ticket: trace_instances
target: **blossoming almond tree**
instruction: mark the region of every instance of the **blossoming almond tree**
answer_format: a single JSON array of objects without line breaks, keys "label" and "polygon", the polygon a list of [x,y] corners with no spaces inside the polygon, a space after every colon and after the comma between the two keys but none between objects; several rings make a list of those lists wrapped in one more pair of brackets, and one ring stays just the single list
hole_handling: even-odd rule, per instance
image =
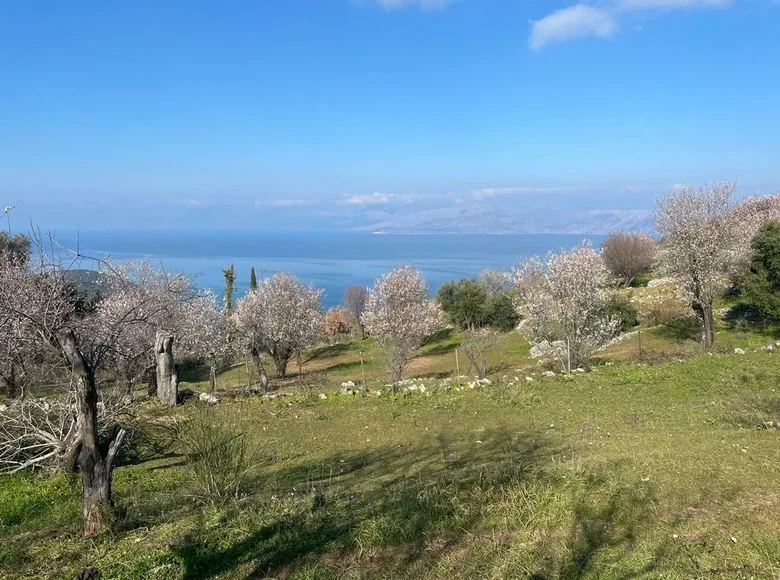
[{"label": "blossoming almond tree", "polygon": [[608,271],[600,254],[586,242],[575,249],[549,253],[544,262],[537,258],[526,260],[514,273],[514,282],[517,293],[517,303],[519,314],[526,319],[532,342],[537,344],[545,342],[563,344],[562,348],[552,349],[565,372],[585,364],[594,353],[613,336],[619,325],[619,320],[603,313],[608,294],[605,288],[609,281]]},{"label": "blossoming almond tree", "polygon": [[425,338],[441,326],[442,316],[438,303],[429,298],[429,289],[421,273],[410,266],[401,266],[380,277],[369,291],[361,321],[370,335],[376,339],[386,350],[388,371],[394,385],[401,380],[414,352],[422,343]]},{"label": "blossoming almond tree", "polygon": [[304,285],[294,276],[285,272],[278,272],[271,277],[262,280],[255,291],[251,291],[238,301],[232,319],[235,327],[250,347],[254,345],[270,354],[274,362],[277,377],[285,378],[288,361],[291,357],[316,341],[322,326],[322,316],[320,305],[322,290],[316,288],[312,285]]},{"label": "blossoming almond tree", "polygon": [[227,326],[229,322],[224,319],[224,312],[220,307],[215,295],[211,291],[206,291],[184,303],[181,308],[180,336],[178,341],[181,351],[189,355],[203,359],[209,367],[210,372],[209,383],[210,389],[213,393],[216,386],[216,370],[229,351],[228,331]]},{"label": "blossoming almond tree", "polygon": [[657,201],[655,216],[655,228],[663,237],[660,244],[659,263],[661,270],[680,284],[688,295],[692,307],[702,326],[702,339],[705,347],[711,347],[715,340],[713,302],[725,289],[727,278],[738,258],[737,244],[739,220],[733,219],[735,205],[732,198],[735,187],[734,183],[723,182],[696,187],[685,185],[674,188]]}]

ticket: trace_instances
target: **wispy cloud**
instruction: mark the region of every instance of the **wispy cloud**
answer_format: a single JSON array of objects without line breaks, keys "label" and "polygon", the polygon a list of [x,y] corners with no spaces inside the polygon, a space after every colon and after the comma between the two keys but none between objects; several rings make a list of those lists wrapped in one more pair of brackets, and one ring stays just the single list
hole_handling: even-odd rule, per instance
[{"label": "wispy cloud", "polygon": [[259,199],[254,202],[256,206],[285,207],[298,207],[314,205],[314,200],[298,199],[279,199],[267,200]]},{"label": "wispy cloud", "polygon": [[361,194],[344,196],[336,202],[340,205],[383,205],[391,203],[408,203],[413,201],[413,196],[408,195],[386,194],[378,192],[368,194]]},{"label": "wispy cloud", "polygon": [[563,191],[567,188],[559,187],[504,187],[498,188],[492,187],[475,189],[470,191],[472,198],[479,200],[493,198],[499,196],[519,194],[532,194],[551,193]]},{"label": "wispy cloud", "polygon": [[453,3],[458,0],[353,0],[353,3],[362,4],[369,3],[374,3],[388,10],[399,9],[414,6],[420,7],[424,9],[439,9]]},{"label": "wispy cloud", "polygon": [[538,50],[550,44],[563,42],[585,37],[610,38],[618,31],[621,21],[627,14],[663,10],[675,10],[702,7],[724,7],[734,4],[737,0],[607,0],[594,3],[581,3],[553,12],[542,18],[531,22],[531,31],[529,43],[532,49]]},{"label": "wispy cloud", "polygon": [[593,6],[582,4],[578,4],[573,6],[559,10],[539,20],[532,22],[531,36],[529,41],[531,48],[538,50],[548,44],[570,40],[587,36],[593,36],[601,38],[607,38],[613,35],[617,28],[617,22],[614,15],[606,10]]}]

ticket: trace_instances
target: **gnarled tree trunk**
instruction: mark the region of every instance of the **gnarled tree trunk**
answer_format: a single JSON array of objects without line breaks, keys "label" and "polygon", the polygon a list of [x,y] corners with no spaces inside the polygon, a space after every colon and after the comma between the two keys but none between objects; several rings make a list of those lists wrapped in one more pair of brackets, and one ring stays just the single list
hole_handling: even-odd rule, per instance
[{"label": "gnarled tree trunk", "polygon": [[98,394],[94,375],[94,371],[79,348],[73,330],[63,329],[56,334],[56,340],[61,352],[71,367],[72,377],[76,386],[76,397],[79,427],[78,465],[82,473],[83,493],[83,534],[87,536],[102,532],[113,507],[111,484],[114,461],[126,434],[125,429],[117,429],[107,441],[101,442],[97,424],[97,410]]},{"label": "gnarled tree trunk", "polygon": [[13,399],[17,397],[18,393],[18,387],[16,377],[15,366],[11,364],[7,374],[4,376],[0,377],[0,382],[5,388],[6,395],[8,399]]},{"label": "gnarled tree trunk", "polygon": [[174,362],[173,350],[174,336],[168,333],[159,330],[156,335],[155,346],[156,370],[157,393],[160,401],[163,405],[170,406],[175,406],[178,401],[178,379]]},{"label": "gnarled tree trunk", "polygon": [[257,347],[252,347],[250,354],[252,360],[260,379],[261,384],[263,388],[266,393],[269,389],[269,381],[264,364]]},{"label": "gnarled tree trunk", "polygon": [[271,355],[273,359],[277,378],[286,378],[286,373],[287,365],[292,353],[286,348],[276,348],[271,350]]}]

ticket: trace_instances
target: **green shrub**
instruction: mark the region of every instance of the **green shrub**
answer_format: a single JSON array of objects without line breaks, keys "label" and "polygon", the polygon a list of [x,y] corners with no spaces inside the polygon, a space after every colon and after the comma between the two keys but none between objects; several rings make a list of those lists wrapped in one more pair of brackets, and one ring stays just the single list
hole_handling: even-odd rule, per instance
[{"label": "green shrub", "polygon": [[752,241],[750,261],[740,285],[742,294],[747,304],[754,306],[763,314],[772,318],[780,318],[780,222],[773,222],[766,223]]},{"label": "green shrub", "polygon": [[207,410],[195,414],[192,419],[179,428],[179,440],[185,457],[187,486],[193,498],[204,503],[217,504],[238,498],[248,482],[248,474],[251,463],[245,436],[233,425],[222,423]]},{"label": "green shrub", "polygon": [[639,324],[639,313],[637,307],[626,297],[619,294],[615,294],[608,299],[604,307],[605,313],[612,317],[617,317],[620,321],[620,331],[625,332],[635,327]]}]

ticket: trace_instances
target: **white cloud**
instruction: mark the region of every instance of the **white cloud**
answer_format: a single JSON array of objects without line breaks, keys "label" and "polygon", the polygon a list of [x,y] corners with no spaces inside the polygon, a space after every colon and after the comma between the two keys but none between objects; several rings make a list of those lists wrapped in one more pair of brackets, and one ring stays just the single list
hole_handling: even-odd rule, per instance
[{"label": "white cloud", "polygon": [[625,10],[633,10],[663,8],[671,9],[697,7],[711,7],[726,6],[732,4],[734,0],[613,0],[614,5],[619,8]]},{"label": "white cloud", "polygon": [[724,7],[734,4],[737,0],[603,0],[593,4],[580,3],[554,12],[540,19],[531,22],[531,33],[529,41],[531,48],[538,50],[551,43],[560,42],[586,37],[610,38],[618,30],[621,18],[628,13],[638,13],[651,11],[670,10],[703,7]]},{"label": "white cloud", "polygon": [[343,205],[368,205],[387,204],[393,196],[389,194],[384,194],[377,192],[373,192],[375,193],[369,194],[346,196],[338,202]]},{"label": "white cloud", "polygon": [[386,194],[378,192],[369,194],[361,194],[344,196],[336,202],[340,205],[383,205],[391,203],[410,203],[415,200],[413,195]]},{"label": "white cloud", "polygon": [[[387,10],[391,10],[404,8],[412,6],[418,6],[424,9],[436,9],[443,8],[450,4],[454,3],[457,0],[374,0],[375,3]],[[353,0],[354,3],[362,4],[366,2],[366,0]]]},{"label": "white cloud", "polygon": [[533,21],[530,42],[531,48],[538,50],[550,43],[559,42],[587,36],[594,36],[602,38],[609,38],[617,28],[617,23],[614,17],[610,12],[593,6],[582,4],[578,4],[553,13],[537,21]]},{"label": "white cloud", "polygon": [[531,194],[550,193],[563,191],[566,188],[558,187],[507,187],[497,188],[490,187],[471,190],[471,196],[475,199],[480,200],[487,199],[499,196],[517,194]]}]

